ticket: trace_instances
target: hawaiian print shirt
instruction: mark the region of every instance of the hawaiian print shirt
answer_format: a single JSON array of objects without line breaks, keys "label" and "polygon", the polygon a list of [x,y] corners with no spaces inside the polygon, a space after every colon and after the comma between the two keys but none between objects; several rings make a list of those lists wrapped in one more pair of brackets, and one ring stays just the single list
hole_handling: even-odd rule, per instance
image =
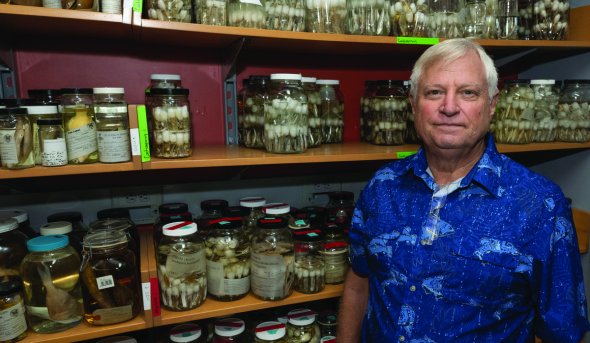
[{"label": "hawaiian print shirt", "polygon": [[569,205],[557,185],[497,152],[492,137],[488,135],[485,153],[470,172],[448,191],[439,188],[431,175],[422,149],[414,156],[388,163],[379,170],[364,189],[357,203],[350,232],[352,269],[358,274],[369,278],[369,300],[363,324],[363,342],[533,342],[535,334],[545,342],[578,342],[589,328],[579,252]]}]

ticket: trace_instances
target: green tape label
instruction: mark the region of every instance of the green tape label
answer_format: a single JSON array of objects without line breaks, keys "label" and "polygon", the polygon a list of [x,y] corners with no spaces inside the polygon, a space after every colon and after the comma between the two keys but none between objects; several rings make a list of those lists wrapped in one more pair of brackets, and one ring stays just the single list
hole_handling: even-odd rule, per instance
[{"label": "green tape label", "polygon": [[402,159],[408,157],[417,153],[417,151],[408,151],[404,152],[397,152],[396,155],[397,159]]},{"label": "green tape label", "polygon": [[149,134],[147,120],[146,109],[145,105],[137,105],[138,125],[140,141],[140,145],[141,157],[142,162],[149,162],[150,160]]},{"label": "green tape label", "polygon": [[397,44],[406,44],[427,45],[434,45],[439,43],[439,38],[433,38],[413,37],[397,37]]},{"label": "green tape label", "polygon": [[135,12],[142,13],[142,7],[143,1],[141,0],[133,0],[133,11]]}]

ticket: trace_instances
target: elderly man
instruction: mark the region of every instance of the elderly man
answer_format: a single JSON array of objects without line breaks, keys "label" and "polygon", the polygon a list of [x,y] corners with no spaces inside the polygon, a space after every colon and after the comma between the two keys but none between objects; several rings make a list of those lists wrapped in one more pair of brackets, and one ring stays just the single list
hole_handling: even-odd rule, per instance
[{"label": "elderly man", "polygon": [[356,207],[350,234],[352,268],[347,277],[341,302],[338,342],[500,342],[533,342],[535,334],[545,342],[578,342],[589,328],[579,254],[569,206],[558,186],[497,152],[493,139],[488,132],[497,98],[497,74],[492,60],[479,45],[467,39],[452,39],[429,48],[416,62],[411,77],[411,99],[416,129],[423,143],[417,155],[387,164],[378,171],[362,192]]}]

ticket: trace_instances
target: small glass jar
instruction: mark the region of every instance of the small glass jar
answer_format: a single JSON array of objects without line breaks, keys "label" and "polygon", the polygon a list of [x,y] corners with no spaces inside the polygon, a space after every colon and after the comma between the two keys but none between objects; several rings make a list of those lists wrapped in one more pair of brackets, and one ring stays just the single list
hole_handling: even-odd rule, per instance
[{"label": "small glass jar", "polygon": [[375,90],[376,81],[370,80],[365,81],[365,86],[363,94],[360,99],[360,108],[361,110],[359,115],[360,121],[359,123],[360,127],[360,139],[365,142],[369,140],[367,138],[370,134],[370,130],[373,126],[372,113],[370,105],[370,99],[373,98],[373,94]]},{"label": "small glass jar", "polygon": [[265,124],[264,133],[264,139],[265,147],[268,152],[279,153],[300,153],[305,152],[307,148],[308,122],[308,101],[302,86],[300,74],[271,74],[271,87],[269,96],[264,107]]},{"label": "small glass jar", "polygon": [[193,217],[192,213],[188,211],[188,204],[184,203],[167,203],[163,204],[158,207],[159,216],[154,226],[154,243],[157,244],[160,240],[162,236],[162,229],[164,225],[174,222],[185,222],[192,221]]},{"label": "small glass jar", "polygon": [[131,160],[131,153],[129,127],[129,118],[127,104],[124,99],[124,88],[102,87],[93,89],[94,97],[94,112],[97,129],[99,160],[104,163],[109,163],[126,162]]},{"label": "small glass jar", "polygon": [[80,258],[73,248],[68,245],[68,237],[63,235],[52,235],[50,236],[40,236],[27,241],[28,253],[23,260],[20,267],[20,273],[23,280],[27,320],[29,326],[34,332],[43,333],[50,333],[63,331],[79,324],[82,319],[82,298],[79,275]]},{"label": "small glass jar", "polygon": [[66,235],[69,239],[69,243],[79,255],[82,253],[82,243],[86,232],[79,231],[73,232],[73,227],[71,223],[66,221],[57,221],[45,224],[40,227],[40,236],[59,235]]},{"label": "small glass jar", "polygon": [[[498,9],[497,0],[490,1],[480,0],[465,0],[465,12],[464,35],[466,37],[493,39],[497,38],[496,30],[497,32],[496,24]],[[517,26],[514,26],[512,29],[515,35]]]},{"label": "small glass jar", "polygon": [[533,6],[533,11],[534,15],[533,20],[533,31],[534,39],[543,40],[564,40],[568,30],[569,12],[570,4],[568,0],[536,0]]},{"label": "small glass jar", "polygon": [[197,234],[197,225],[192,222],[176,222],[163,225],[163,236],[157,248],[158,278],[160,286],[160,295],[163,306],[169,310],[178,311],[190,310],[198,307],[205,301],[207,292],[206,267],[205,249],[203,241]]},{"label": "small glass jar", "polygon": [[464,34],[464,28],[463,1],[433,0],[429,0],[429,5],[430,10],[428,22],[430,27],[429,34],[430,37],[446,38],[462,38]]},{"label": "small glass jar", "polygon": [[5,276],[19,276],[19,267],[27,252],[26,244],[27,236],[18,229],[18,221],[13,218],[0,218],[0,277]]},{"label": "small glass jar", "polygon": [[286,325],[280,322],[276,321],[266,321],[268,322],[263,322],[257,325],[255,329],[255,334],[254,343],[286,343]]},{"label": "small glass jar", "polygon": [[6,169],[21,169],[34,167],[35,163],[33,151],[33,130],[32,125],[27,115],[27,109],[23,108],[4,108],[0,110],[0,158],[2,167]]},{"label": "small glass jar", "polygon": [[192,12],[193,2],[190,0],[148,0],[146,1],[148,17],[150,19],[173,22],[183,22],[190,23],[192,20]]},{"label": "small glass jar", "polygon": [[303,343],[307,342],[312,343],[319,343],[320,337],[319,329],[315,322],[316,313],[308,309],[296,309],[288,312],[287,333],[290,342],[299,342]]},{"label": "small glass jar", "polygon": [[295,278],[293,239],[287,225],[288,221],[283,218],[262,218],[258,220],[257,228],[252,239],[251,246],[251,289],[253,294],[257,297],[263,300],[280,300],[285,298],[292,294]]},{"label": "small glass jar", "polygon": [[316,33],[329,33],[344,34],[345,32],[347,11],[346,4],[346,0],[313,0],[309,1],[306,1],[306,31]]},{"label": "small glass jar", "polygon": [[236,318],[224,318],[216,321],[214,325],[214,334],[213,338],[212,343],[243,343],[250,342],[249,338],[245,330],[246,325],[244,321],[240,319]]},{"label": "small glass jar", "polygon": [[586,142],[590,140],[590,80],[565,80],[565,88],[559,100],[558,123],[556,138],[557,140],[567,142]]},{"label": "small glass jar", "polygon": [[224,217],[223,211],[228,207],[228,201],[221,199],[208,199],[210,200],[205,200],[200,203],[201,213],[196,219],[197,224],[199,229],[199,234],[203,239],[207,238],[212,225],[210,222],[211,220],[218,219]]},{"label": "small glass jar", "polygon": [[518,39],[519,33],[519,19],[518,0],[500,0],[496,2],[498,3],[497,13],[497,22],[498,24],[497,35],[499,39],[508,39],[513,40]]},{"label": "small glass jar", "polygon": [[194,5],[195,11],[194,15],[196,23],[206,25],[223,26],[227,26],[227,0],[196,0]]},{"label": "small glass jar", "polygon": [[52,119],[41,118],[36,120],[36,124],[38,127],[38,132],[37,137],[39,144],[39,150],[40,164],[47,167],[60,166],[68,165],[68,160],[67,149],[62,118]]},{"label": "small glass jar", "polygon": [[248,294],[250,287],[250,243],[247,239],[242,230],[242,219],[220,218],[214,225],[206,241],[207,287],[209,296],[221,301],[231,301],[240,299]]},{"label": "small glass jar", "polygon": [[382,0],[378,1],[358,0],[346,0],[347,11],[346,30],[347,34],[359,35],[382,36],[388,36],[391,31],[391,22],[390,18],[391,10],[390,11],[391,2]]},{"label": "small glass jar", "polygon": [[[22,107],[27,109],[29,119],[33,129],[33,152],[36,165],[42,165],[41,140],[39,136],[39,119],[48,119],[59,120],[61,124],[62,128],[62,140],[63,138],[63,122],[60,115],[58,113],[58,108],[56,104],[51,104],[49,105],[27,105]],[[63,147],[65,148],[65,142]]]},{"label": "small glass jar", "polygon": [[189,90],[182,88],[153,88],[150,92],[152,99],[150,111],[151,119],[153,130],[151,140],[153,143],[153,150],[155,157],[162,158],[172,158],[187,157],[192,154],[192,134],[190,108],[188,100]]},{"label": "small glass jar", "polygon": [[390,10],[390,17],[392,25],[391,34],[395,36],[428,37],[429,31],[428,20],[430,11],[429,6],[429,2],[425,0],[411,0],[407,1],[397,0],[392,3]]},{"label": "small glass jar", "polygon": [[557,110],[559,99],[559,89],[555,85],[555,80],[536,79],[529,81],[534,92],[535,112],[535,121],[533,125],[534,134],[533,141],[536,142],[550,142],[555,141],[557,124]]},{"label": "small glass jar", "polygon": [[239,112],[239,129],[242,139],[242,143],[245,147],[252,148],[264,148],[264,105],[267,100],[270,81],[270,76],[252,75],[249,79],[248,83],[243,95],[243,112]]},{"label": "small glass jar", "polygon": [[340,84],[339,80],[317,80],[316,83],[318,85],[321,103],[321,115],[322,121],[321,125],[323,132],[322,139],[322,143],[343,143],[344,123],[344,99],[340,89]]},{"label": "small glass jar", "polygon": [[320,230],[301,230],[293,233],[295,256],[295,272],[296,276],[294,289],[302,293],[308,294],[321,292],[325,286],[325,267],[323,254],[324,250],[324,238]]},{"label": "small glass jar", "polygon": [[103,231],[113,232],[111,231],[121,232],[127,237],[128,241],[128,246],[138,257],[140,254],[139,243],[140,241],[139,234],[135,225],[130,219],[126,218],[106,218],[104,219],[99,219],[90,223],[88,233],[91,233]]},{"label": "small glass jar", "polygon": [[305,31],[306,15],[305,6],[307,1],[301,0],[266,0],[265,5],[267,15],[266,20],[266,29],[297,32],[301,32]]},{"label": "small glass jar", "polygon": [[96,132],[96,126],[92,104],[92,88],[71,88],[61,90],[61,111],[63,115],[65,134],[69,164],[83,164],[94,163],[98,161],[98,144]]},{"label": "small glass jar", "polygon": [[378,145],[397,145],[404,144],[407,133],[407,115],[408,111],[411,107],[406,94],[403,89],[403,81],[389,80],[376,81],[375,87],[375,91],[370,97],[368,102],[372,119],[371,121],[372,125],[368,129],[367,142]]},{"label": "small glass jar", "polygon": [[84,301],[84,317],[87,323],[94,325],[105,325],[118,323],[130,320],[138,315],[141,310],[140,283],[138,267],[135,254],[128,247],[128,238],[124,231],[108,230],[89,233],[84,239],[83,259],[80,268],[80,276],[82,280],[82,289]]},{"label": "small glass jar", "polygon": [[265,8],[265,1],[261,0],[229,0],[227,12],[229,26],[240,27],[266,29],[266,20],[267,14]]},{"label": "small glass jar", "polygon": [[525,40],[529,40],[533,39],[533,33],[532,31],[534,26],[533,19],[534,0],[518,0],[519,18],[518,39]]},{"label": "small glass jar", "polygon": [[348,228],[350,224],[354,210],[354,193],[347,191],[338,191],[334,192],[328,192],[329,200],[326,206],[328,212],[328,216],[336,216],[336,222],[338,225],[342,225],[346,228]]},{"label": "small glass jar", "polygon": [[336,336],[337,330],[338,320],[337,315],[337,311],[328,310],[324,311],[318,316],[317,321],[320,327],[320,333],[322,338],[329,336]]},{"label": "small glass jar", "polygon": [[496,142],[500,143],[517,144],[524,144],[532,142],[534,137],[535,109],[534,91],[530,86],[528,80],[507,80],[499,95],[491,130],[495,136]]},{"label": "small glass jar", "polygon": [[266,199],[262,197],[246,197],[239,200],[239,205],[250,210],[247,218],[244,218],[244,232],[249,242],[250,242],[253,232],[256,228],[257,223],[258,219],[263,218],[264,216],[263,206],[266,205]]},{"label": "small glass jar", "polygon": [[169,342],[176,343],[206,343],[206,336],[199,325],[194,323],[187,323],[185,324],[177,325],[170,330],[169,338]]},{"label": "small glass jar", "polygon": [[28,238],[32,238],[36,237],[40,234],[33,230],[30,224],[28,213],[26,211],[18,209],[13,209],[9,210],[0,210],[0,219],[5,219],[12,218],[17,220],[18,224],[18,230],[25,234]]},{"label": "small glass jar", "polygon": [[4,276],[0,275],[0,329],[0,342],[5,343],[10,343],[19,341],[23,339],[27,336],[27,324],[25,314],[25,308],[23,304],[22,287],[22,282],[20,278],[16,276]]},{"label": "small glass jar", "polygon": [[100,0],[99,4],[100,12],[104,13],[117,14],[122,14],[122,1],[118,0]]},{"label": "small glass jar", "polygon": [[317,79],[314,77],[302,77],[302,85],[308,100],[308,125],[309,129],[308,140],[308,148],[317,147],[321,145],[323,135],[321,115],[321,101],[319,92],[319,88],[316,84]]},{"label": "small glass jar", "polygon": [[[59,89],[29,89],[27,92],[29,98],[36,100],[39,104],[46,105],[56,105],[60,103],[60,99],[61,95]],[[61,8],[61,0],[60,5],[58,8]]]},{"label": "small glass jar", "polygon": [[324,249],[322,253],[325,265],[325,284],[339,284],[343,282],[349,267],[348,256],[348,245],[345,240],[342,228],[334,224],[329,224],[323,229],[325,237]]}]

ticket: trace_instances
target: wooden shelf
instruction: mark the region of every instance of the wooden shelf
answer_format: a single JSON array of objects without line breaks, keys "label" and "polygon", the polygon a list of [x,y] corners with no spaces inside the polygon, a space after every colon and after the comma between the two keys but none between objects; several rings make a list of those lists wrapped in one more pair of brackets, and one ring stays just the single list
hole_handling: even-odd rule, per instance
[{"label": "wooden shelf", "polygon": [[58,167],[50,167],[36,166],[32,168],[17,170],[10,170],[0,169],[0,179],[24,178],[69,175],[86,174],[92,174],[118,172],[124,172],[138,170],[134,162],[123,162],[110,164],[98,163],[83,165],[69,165]]}]

